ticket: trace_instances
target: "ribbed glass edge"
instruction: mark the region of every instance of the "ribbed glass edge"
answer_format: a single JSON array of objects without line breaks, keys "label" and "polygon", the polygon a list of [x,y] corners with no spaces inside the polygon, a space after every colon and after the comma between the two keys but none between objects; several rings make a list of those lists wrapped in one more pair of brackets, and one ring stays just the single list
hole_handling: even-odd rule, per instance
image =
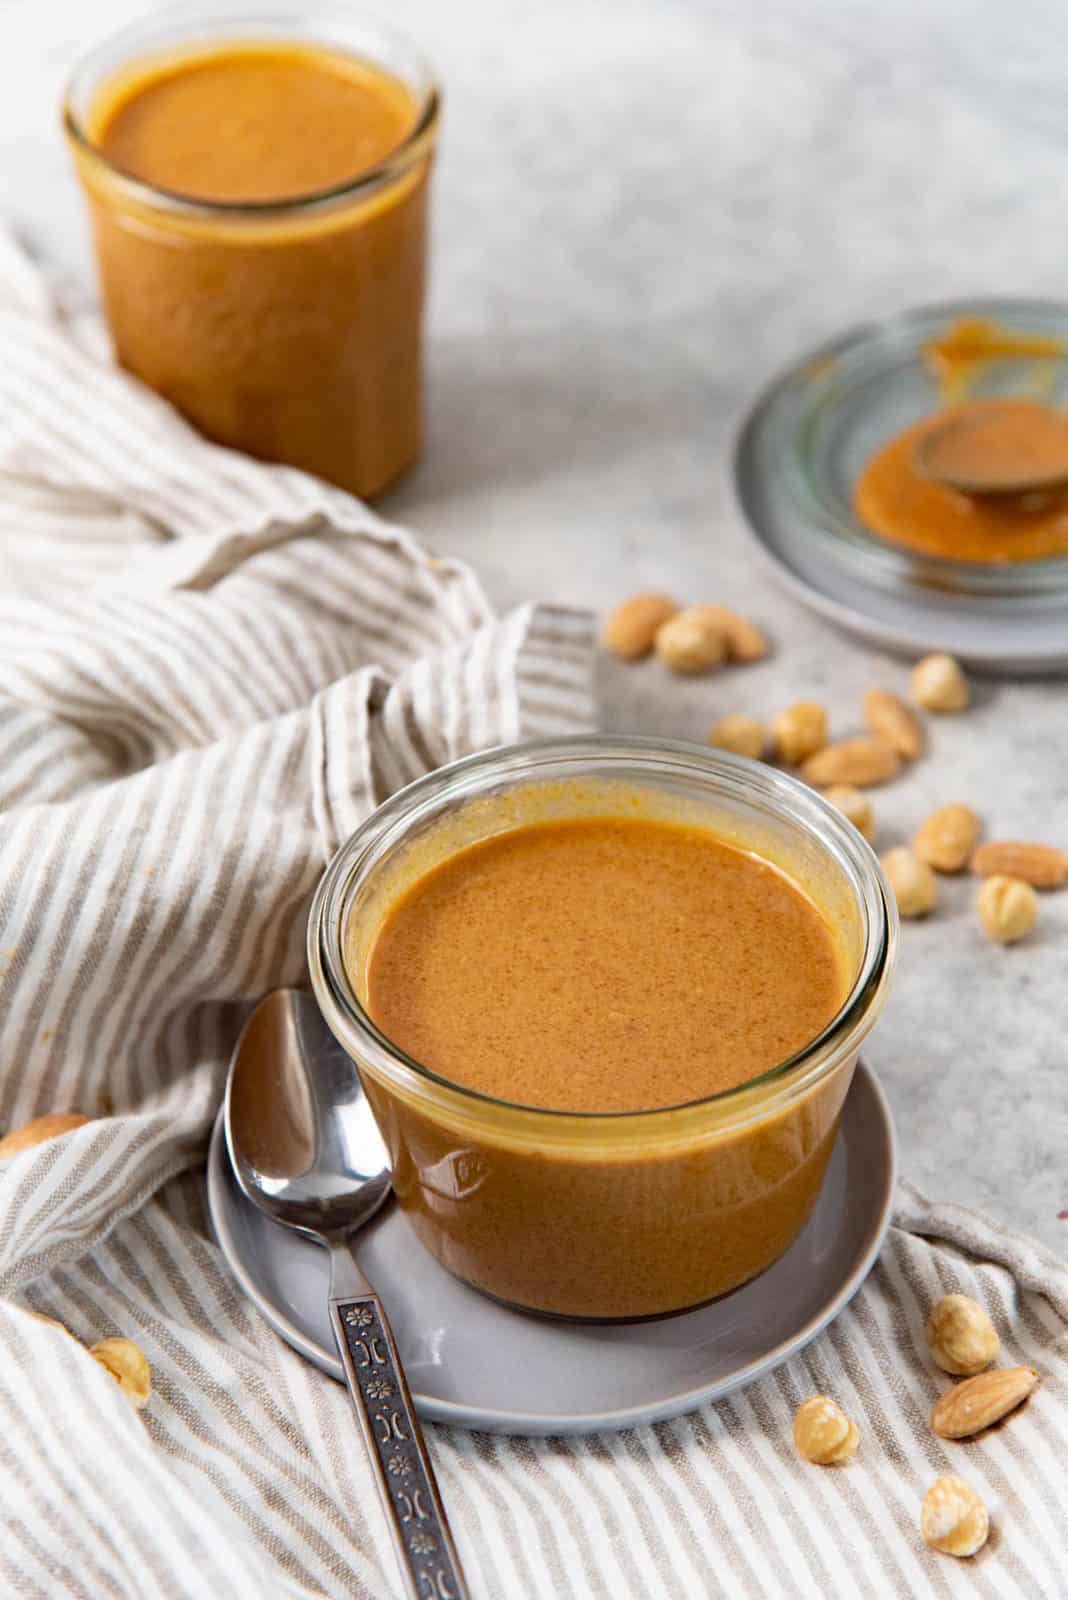
[{"label": "ribbed glass edge", "polygon": [[[577,736],[497,747],[462,759],[419,779],[390,798],[338,849],[319,883],[309,912],[307,950],[312,987],[328,1026],[355,1062],[417,1110],[501,1143],[546,1146],[651,1147],[733,1134],[789,1108],[854,1058],[882,1009],[896,960],[898,922],[895,902],[872,850],[847,820],[817,793],[783,772],[729,753],[686,742],[637,737]],[[552,777],[629,777],[638,785],[642,771],[718,779],[721,791],[763,798],[780,819],[799,826],[828,850],[848,877],[863,918],[865,946],[859,972],[842,1007],[820,1035],[799,1052],[750,1082],[694,1102],[633,1112],[581,1113],[515,1104],[457,1085],[406,1055],[379,1030],[360,1003],[345,969],[343,943],[346,916],[357,888],[392,849],[446,802],[464,803],[507,782],[528,784],[560,765],[574,769]]]},{"label": "ribbed glass edge", "polygon": [[[442,93],[427,61],[403,33],[369,13],[339,5],[272,5],[268,0],[253,9],[182,5],[135,21],[106,38],[79,61],[67,83],[62,102],[62,126],[80,160],[131,201],[151,210],[190,220],[267,221],[312,215],[367,198],[401,177],[431,153],[440,117]],[[397,148],[367,172],[335,186],[284,199],[253,202],[215,201],[193,197],[145,183],[112,164],[93,143],[83,123],[82,99],[89,103],[97,88],[124,65],[187,46],[267,38],[326,45],[360,54],[357,32],[366,49],[372,38],[405,56],[418,80],[403,79],[415,98],[416,113],[413,128]],[[345,43],[343,33],[353,34]]]}]

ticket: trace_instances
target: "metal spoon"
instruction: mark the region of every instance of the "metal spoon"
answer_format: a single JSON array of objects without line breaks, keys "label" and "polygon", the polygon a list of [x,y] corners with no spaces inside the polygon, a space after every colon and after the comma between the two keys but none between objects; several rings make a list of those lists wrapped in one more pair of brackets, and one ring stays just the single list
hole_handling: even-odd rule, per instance
[{"label": "metal spoon", "polygon": [[1068,418],[1049,407],[1025,398],[989,397],[968,404],[949,413],[943,422],[923,434],[915,449],[915,463],[926,476],[947,487],[969,495],[1018,495],[1049,492],[1068,484]]},{"label": "metal spoon", "polygon": [[353,1404],[372,1463],[407,1591],[416,1600],[467,1600],[468,1593],[388,1319],[379,1298],[356,1264],[347,1241],[379,1210],[392,1192],[386,1154],[355,1068],[328,1029],[311,995],[284,988],[270,993],[253,1011],[234,1050],[226,1088],[225,1131],[232,1167],[243,1193],[266,1215],[315,1239],[331,1251],[330,1318]]}]

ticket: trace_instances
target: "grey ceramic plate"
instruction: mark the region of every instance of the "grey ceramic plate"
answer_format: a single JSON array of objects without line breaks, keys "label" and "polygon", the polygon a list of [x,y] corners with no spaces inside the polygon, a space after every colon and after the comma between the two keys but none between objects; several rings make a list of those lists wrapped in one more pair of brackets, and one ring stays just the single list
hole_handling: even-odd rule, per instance
[{"label": "grey ceramic plate", "polygon": [[[461,1426],[526,1435],[583,1433],[666,1419],[726,1393],[784,1361],[818,1334],[859,1288],[877,1254],[889,1223],[895,1165],[893,1128],[886,1102],[871,1072],[862,1064],[855,1074],[828,1175],[813,1217],[791,1249],[759,1279],[704,1308],[657,1321],[606,1326],[558,1322],[508,1310],[454,1279],[422,1248],[397,1208],[392,1206],[358,1238],[357,1258],[387,1305],[418,1410],[422,1417]],[[207,1175],[208,1203],[216,1238],[240,1286],[284,1339],[331,1376],[342,1379],[327,1315],[327,1255],[320,1247],[264,1217],[240,1194],[229,1167],[220,1113],[212,1138]]]},{"label": "grey ceramic plate", "polygon": [[[938,389],[922,357],[923,345],[963,316],[983,316],[1021,332],[1045,333],[1068,340],[1068,305],[1000,300],[919,309],[851,331],[804,357],[773,381],[753,406],[739,434],[733,461],[734,487],[741,514],[772,576],[812,610],[867,641],[908,656],[947,649],[972,668],[1016,675],[1033,675],[1068,670],[1068,558],[986,567],[938,561],[885,544],[862,528],[852,510],[853,483],[872,450],[905,426],[938,408]],[[1054,360],[995,362],[975,392],[1034,395],[1040,382],[1042,397],[1061,405],[1068,403],[1068,358]]]}]

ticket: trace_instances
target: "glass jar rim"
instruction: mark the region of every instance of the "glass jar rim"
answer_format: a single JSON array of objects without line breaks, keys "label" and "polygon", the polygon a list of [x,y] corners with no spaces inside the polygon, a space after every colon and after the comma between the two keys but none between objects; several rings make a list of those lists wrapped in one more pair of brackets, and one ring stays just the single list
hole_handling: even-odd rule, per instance
[{"label": "glass jar rim", "polygon": [[[897,915],[894,901],[873,851],[839,811],[794,777],[739,756],[693,743],[635,736],[577,735],[501,746],[460,759],[415,781],[388,799],[340,846],[321,877],[309,914],[307,949],[312,988],[328,1025],[348,1053],[363,1060],[392,1086],[437,1103],[442,1111],[518,1119],[527,1130],[616,1128],[679,1137],[679,1121],[716,1109],[725,1114],[724,1131],[765,1118],[818,1083],[849,1055],[872,1026],[896,960]],[[444,801],[476,799],[486,783],[499,793],[501,780],[536,785],[540,769],[572,764],[574,777],[590,777],[589,762],[597,763],[597,777],[610,777],[613,763],[636,783],[633,769],[680,771],[698,777],[714,772],[740,790],[774,801],[776,814],[795,822],[798,809],[806,820],[798,825],[828,847],[849,880],[863,914],[865,943],[857,975],[839,1010],[819,1035],[785,1060],[738,1086],[674,1105],[610,1112],[559,1109],[503,1100],[457,1083],[410,1057],[381,1031],[363,1006],[348,975],[342,945],[345,922],[356,888],[420,821],[434,814]]]},{"label": "glass jar rim", "polygon": [[[371,195],[406,173],[431,151],[441,114],[442,90],[424,55],[403,32],[370,11],[335,0],[308,9],[328,24],[362,27],[402,48],[418,69],[422,80],[414,101],[414,124],[399,144],[371,167],[339,183],[282,198],[251,201],[218,200],[172,190],[140,179],[111,162],[90,136],[76,104],[83,82],[97,76],[102,62],[129,44],[128,63],[166,51],[168,27],[182,30],[170,45],[206,46],[232,38],[275,38],[292,42],[316,42],[304,18],[303,32],[300,0],[255,0],[247,4],[171,7],[129,23],[102,39],[78,61],[65,86],[61,106],[63,128],[77,154],[134,200],[150,209],[189,219],[228,221],[265,221],[321,212]],[[157,39],[155,46],[145,39],[146,32]],[[250,31],[267,26],[267,35]],[[225,29],[243,30],[231,36]]]}]

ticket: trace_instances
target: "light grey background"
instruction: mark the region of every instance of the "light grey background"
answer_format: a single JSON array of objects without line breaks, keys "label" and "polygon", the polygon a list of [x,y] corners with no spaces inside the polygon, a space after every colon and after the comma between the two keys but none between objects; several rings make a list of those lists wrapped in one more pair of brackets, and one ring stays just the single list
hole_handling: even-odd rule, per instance
[{"label": "light grey background", "polygon": [[[684,599],[723,599],[749,609],[775,636],[772,660],[695,683],[670,680],[656,665],[599,669],[604,721],[612,727],[700,738],[714,717],[732,708],[767,714],[802,694],[827,701],[838,733],[854,730],[864,687],[905,684],[903,666],[851,643],[769,588],[747,550],[727,488],[728,443],[746,403],[774,370],[846,324],[910,305],[975,293],[1068,294],[1068,8],[1052,0],[593,0],[380,0],[380,9],[423,41],[446,83],[430,330],[431,430],[424,463],[383,505],[440,549],[470,559],[501,603],[532,596],[600,607],[640,586],[667,586]],[[899,983],[870,1053],[894,1104],[905,1172],[933,1196],[979,1207],[1065,1251],[1068,1201],[1068,893],[1044,898],[1038,934],[1011,951],[989,946],[975,925],[972,882],[946,883],[938,915],[903,930]],[[931,754],[876,798],[883,847],[902,841],[935,803],[965,799],[980,808],[991,832],[1068,842],[1068,684],[985,684],[970,715],[933,726]],[[0,0],[0,212],[74,281],[91,283],[86,234],[55,118],[62,81],[81,49],[144,8],[100,0]]]}]

